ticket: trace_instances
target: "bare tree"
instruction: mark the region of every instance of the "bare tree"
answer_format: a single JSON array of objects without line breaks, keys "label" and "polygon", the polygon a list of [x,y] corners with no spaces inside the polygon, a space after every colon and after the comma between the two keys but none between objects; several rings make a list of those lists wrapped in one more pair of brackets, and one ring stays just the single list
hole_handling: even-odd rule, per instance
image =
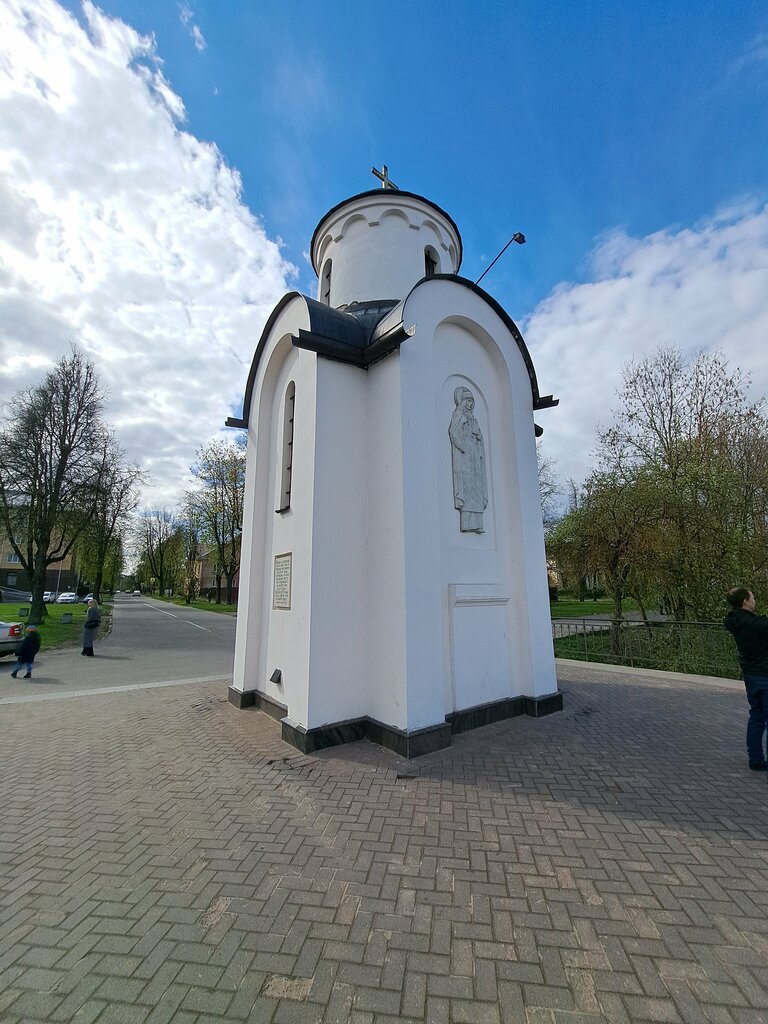
[{"label": "bare tree", "polygon": [[179,522],[179,530],[183,554],[183,581],[185,604],[191,604],[199,594],[200,581],[198,574],[199,555],[202,536],[202,517],[200,508],[195,495],[188,495],[182,504]]},{"label": "bare tree", "polygon": [[552,526],[559,519],[558,498],[562,492],[555,474],[555,463],[553,459],[543,454],[541,441],[537,441],[536,446],[539,485],[541,502],[542,516],[545,528]]},{"label": "bare tree", "polygon": [[221,603],[221,572],[225,576],[227,584],[227,603],[233,603],[233,580],[239,568],[244,498],[245,464],[245,449],[241,442],[214,441],[199,450],[196,464],[191,468],[203,486],[202,490],[197,496],[196,500],[200,513],[204,536],[211,544],[216,554],[217,580],[217,602]]},{"label": "bare tree", "polygon": [[74,346],[69,356],[61,358],[40,384],[17,392],[11,400],[0,434],[0,519],[15,552],[30,581],[32,596],[30,621],[39,623],[46,613],[43,600],[48,566],[67,557],[93,515],[97,495],[103,443],[106,431],[102,416],[104,395],[92,364]]},{"label": "bare tree", "polygon": [[145,565],[147,573],[146,581],[162,595],[165,591],[170,578],[174,572],[174,559],[178,524],[174,513],[166,508],[153,508],[144,510],[139,516],[136,528],[136,538],[140,553],[141,562]]},{"label": "bare tree", "polygon": [[143,481],[143,475],[138,465],[126,462],[124,453],[111,431],[103,436],[100,464],[92,516],[80,537],[78,548],[80,565],[89,575],[96,600],[100,600],[107,557],[116,537],[138,505],[138,485]]}]

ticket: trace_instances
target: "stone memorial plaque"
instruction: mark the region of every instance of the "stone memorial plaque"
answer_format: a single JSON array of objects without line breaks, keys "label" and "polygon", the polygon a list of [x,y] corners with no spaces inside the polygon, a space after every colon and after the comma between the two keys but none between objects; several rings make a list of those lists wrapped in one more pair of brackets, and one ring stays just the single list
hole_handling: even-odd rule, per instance
[{"label": "stone memorial plaque", "polygon": [[292,556],[292,552],[274,556],[273,593],[273,609],[291,609]]}]

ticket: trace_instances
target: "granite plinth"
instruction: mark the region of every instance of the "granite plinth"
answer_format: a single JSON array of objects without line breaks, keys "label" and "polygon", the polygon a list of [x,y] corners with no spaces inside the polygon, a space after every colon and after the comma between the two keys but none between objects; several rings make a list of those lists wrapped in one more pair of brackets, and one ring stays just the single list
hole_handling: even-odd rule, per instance
[{"label": "granite plinth", "polygon": [[563,697],[560,691],[537,698],[522,696],[505,699],[460,710],[447,715],[444,722],[416,730],[404,730],[367,717],[363,717],[330,723],[308,729],[288,717],[286,706],[258,691],[241,692],[230,687],[228,700],[239,708],[255,707],[281,722],[283,740],[307,755],[329,747],[359,741],[366,738],[409,759],[431,753],[450,745],[451,736],[520,715],[539,718],[563,709]]}]

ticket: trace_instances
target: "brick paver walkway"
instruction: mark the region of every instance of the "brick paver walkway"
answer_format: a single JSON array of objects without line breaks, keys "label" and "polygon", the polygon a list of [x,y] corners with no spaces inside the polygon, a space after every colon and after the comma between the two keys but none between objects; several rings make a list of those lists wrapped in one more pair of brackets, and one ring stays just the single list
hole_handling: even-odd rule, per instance
[{"label": "brick paver walkway", "polygon": [[737,689],[613,674],[570,666],[561,671],[567,711],[539,721],[521,718],[459,737],[452,749],[409,763],[366,742],[305,758],[280,741],[277,724],[256,712],[238,712],[226,703],[225,686],[200,685],[3,706],[0,710],[0,1020],[151,1024],[254,1020],[261,1024],[457,1022],[552,1024],[643,1021],[737,1024],[768,1023],[768,786],[764,775],[747,771],[743,745],[746,700]]}]

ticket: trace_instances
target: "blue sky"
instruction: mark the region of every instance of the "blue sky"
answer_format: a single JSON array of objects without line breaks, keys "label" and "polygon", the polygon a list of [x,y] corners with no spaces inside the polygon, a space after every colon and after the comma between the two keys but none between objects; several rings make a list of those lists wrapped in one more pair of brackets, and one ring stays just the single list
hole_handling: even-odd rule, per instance
[{"label": "blue sky", "polygon": [[[376,185],[369,166],[386,162],[399,186],[429,196],[453,215],[465,242],[464,274],[475,279],[516,229],[526,232],[528,248],[511,251],[485,281],[515,316],[522,316],[561,280],[582,279],[584,257],[596,236],[619,225],[635,236],[696,221],[736,195],[765,190],[768,179],[768,7],[762,2],[610,2],[423,3],[195,2],[185,27],[177,2],[108,2],[99,5],[143,33],[154,33],[167,78],[186,103],[189,131],[216,144],[242,175],[245,202],[263,217],[269,236],[282,236],[308,290],[312,279],[301,257],[319,217],[342,198]],[[188,25],[200,26],[206,49],[197,50]]]},{"label": "blue sky", "polygon": [[464,240],[463,276],[476,279],[515,231],[524,231],[529,244],[511,248],[482,282],[523,328],[544,393],[555,392],[562,406],[543,417],[545,448],[562,477],[583,478],[589,467],[595,426],[609,417],[623,364],[665,342],[690,353],[719,347],[751,376],[756,400],[768,391],[768,8],[764,2],[461,3],[259,2],[252,0],[104,0],[99,6],[67,0],[4,0],[0,11],[0,179],[0,398],[31,381],[75,339],[96,359],[111,393],[109,413],[127,447],[154,474],[150,500],[172,502],[184,487],[195,451],[237,406],[260,327],[282,292],[294,286],[313,294],[316,282],[304,254],[318,219],[341,199],[377,185],[369,167],[387,162],[393,181],[440,204],[457,222]]}]

